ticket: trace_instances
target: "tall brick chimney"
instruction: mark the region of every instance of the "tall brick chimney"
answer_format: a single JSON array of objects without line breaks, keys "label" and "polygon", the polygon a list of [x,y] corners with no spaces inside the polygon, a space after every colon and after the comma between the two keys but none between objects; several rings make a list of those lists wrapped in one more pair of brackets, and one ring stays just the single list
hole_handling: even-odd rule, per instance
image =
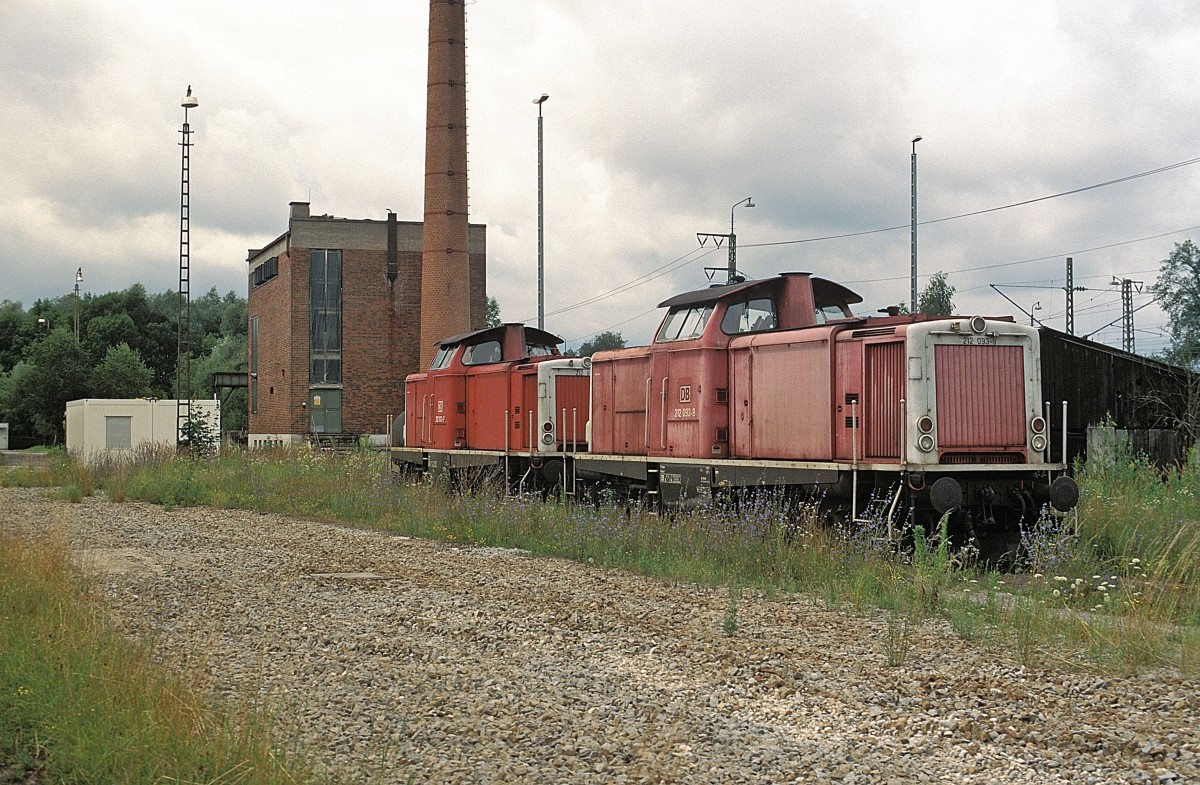
[{"label": "tall brick chimney", "polygon": [[466,114],[465,19],[464,0],[430,0],[427,106],[426,165],[421,290],[420,368],[427,368],[435,352],[435,343],[441,339],[470,329],[470,279],[469,266]]}]

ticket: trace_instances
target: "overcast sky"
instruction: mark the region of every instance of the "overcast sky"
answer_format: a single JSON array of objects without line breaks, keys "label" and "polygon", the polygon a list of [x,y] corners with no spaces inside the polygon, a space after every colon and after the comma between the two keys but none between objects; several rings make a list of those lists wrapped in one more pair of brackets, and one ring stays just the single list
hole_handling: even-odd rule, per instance
[{"label": "overcast sky", "polygon": [[[751,196],[757,207],[735,210],[739,268],[751,278],[802,270],[845,283],[863,295],[862,313],[909,299],[910,141],[917,133],[919,220],[945,218],[1095,185],[1200,157],[1200,5],[1191,0],[928,0],[777,0],[664,3],[629,0],[481,0],[467,5],[471,221],[488,224],[488,286],[506,320],[536,320],[536,96],[550,93],[544,108],[546,327],[574,343],[606,328],[645,343],[660,316],[654,305],[673,294],[706,285],[705,267],[725,267],[726,250],[699,249],[696,232],[728,232],[732,205]],[[191,112],[191,290],[246,293],[246,252],[285,232],[289,200],[310,200],[313,212],[355,218],[421,219],[428,7],[426,2],[167,0],[0,0],[0,297],[25,303],[69,293],[82,264],[85,291],[104,293],[140,282],[153,292],[178,286],[181,98],[190,83],[201,106]],[[920,286],[936,271],[948,272],[959,312],[1026,317],[988,283],[1058,329],[1064,327],[1064,257],[1075,259],[1077,333],[1117,322],[1096,337],[1120,346],[1120,296],[1113,275],[1143,282],[1134,307],[1151,302],[1147,290],[1176,242],[1200,235],[1199,162],[1072,195],[922,226],[918,234]],[[1161,349],[1163,314],[1152,303],[1136,314],[1138,351]],[[818,239],[890,227],[898,229],[839,239]]]}]

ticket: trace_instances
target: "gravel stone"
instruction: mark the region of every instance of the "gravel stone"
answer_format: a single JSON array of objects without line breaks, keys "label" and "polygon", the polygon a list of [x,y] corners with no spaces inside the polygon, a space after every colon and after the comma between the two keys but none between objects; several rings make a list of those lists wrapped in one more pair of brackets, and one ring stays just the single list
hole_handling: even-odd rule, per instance
[{"label": "gravel stone", "polygon": [[1200,684],[1168,670],[1121,678],[1022,666],[1009,655],[958,639],[943,620],[911,626],[904,665],[887,667],[888,619],[834,611],[812,597],[763,598],[744,592],[737,606],[737,634],[724,634],[728,594],[499,548],[472,548],[253,512],[111,503],[97,496],[72,505],[37,489],[0,488],[0,531],[61,534],[104,593],[113,619],[127,634],[150,641],[164,661],[205,677],[214,692],[238,705],[270,706],[291,749],[303,749],[334,777],[383,783],[583,783],[1035,783],[1200,782]]}]

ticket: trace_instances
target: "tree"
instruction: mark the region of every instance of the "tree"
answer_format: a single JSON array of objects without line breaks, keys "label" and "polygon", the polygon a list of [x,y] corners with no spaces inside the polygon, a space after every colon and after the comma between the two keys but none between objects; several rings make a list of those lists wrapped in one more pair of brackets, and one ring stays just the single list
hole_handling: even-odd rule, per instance
[{"label": "tree", "polygon": [[939,271],[931,276],[929,282],[918,298],[916,312],[933,316],[948,316],[954,313],[953,295],[957,289],[948,283],[946,273]]},{"label": "tree", "polygon": [[40,437],[52,443],[60,442],[63,435],[62,423],[65,416],[65,405],[69,401],[87,397],[89,390],[90,361],[87,354],[74,337],[73,332],[63,327],[58,327],[44,340],[31,347],[28,357],[30,367],[20,375],[15,374],[9,394],[10,401],[25,409],[32,431]]},{"label": "tree", "polygon": [[132,317],[125,312],[99,315],[88,320],[84,329],[83,343],[90,355],[98,361],[106,357],[110,350],[124,343],[127,348],[135,344],[138,338],[138,331]]},{"label": "tree", "polygon": [[494,297],[487,296],[486,300],[485,315],[485,327],[490,328],[500,326],[502,323],[500,315],[500,310],[498,302]]},{"label": "tree", "polygon": [[152,373],[135,350],[131,349],[127,343],[123,343],[109,349],[104,358],[91,372],[91,396],[99,398],[135,398],[149,396],[151,389]]},{"label": "tree", "polygon": [[577,351],[578,355],[582,357],[589,357],[599,351],[606,350],[620,349],[626,347],[626,341],[620,333],[605,330],[582,344]]},{"label": "tree", "polygon": [[1165,360],[1184,367],[1200,371],[1200,250],[1190,239],[1176,245],[1174,251],[1160,263],[1160,273],[1153,290],[1161,306],[1170,318],[1167,327],[1172,339],[1163,354]]}]

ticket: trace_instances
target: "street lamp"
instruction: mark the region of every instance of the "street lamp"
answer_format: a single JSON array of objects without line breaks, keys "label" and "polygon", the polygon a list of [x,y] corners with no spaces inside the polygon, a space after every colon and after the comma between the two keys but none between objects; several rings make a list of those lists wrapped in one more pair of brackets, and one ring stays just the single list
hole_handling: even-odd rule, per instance
[{"label": "street lamp", "polygon": [[74,331],[77,343],[79,339],[79,298],[80,284],[83,282],[82,269],[80,266],[76,272],[74,291]]},{"label": "street lamp", "polygon": [[911,277],[910,308],[911,312],[916,313],[918,296],[917,289],[917,160],[915,148],[917,142],[921,141],[923,137],[917,134],[911,141],[912,146],[911,165]]},{"label": "street lamp", "polygon": [[734,212],[738,206],[744,205],[749,208],[755,207],[751,197],[748,197],[734,204],[731,208],[731,219],[729,239],[729,255],[727,283],[731,284],[735,282],[737,277],[736,262],[736,236],[734,232]]},{"label": "street lamp", "polygon": [[543,221],[543,125],[542,104],[550,98],[548,94],[544,93],[538,98],[532,100],[538,107],[537,142],[538,212],[537,219],[538,241],[538,328],[545,330],[544,317],[544,244]]},{"label": "street lamp", "polygon": [[37,320],[37,323],[42,330],[48,335],[50,331],[50,327],[49,323],[47,319],[43,317],[39,317]]}]

